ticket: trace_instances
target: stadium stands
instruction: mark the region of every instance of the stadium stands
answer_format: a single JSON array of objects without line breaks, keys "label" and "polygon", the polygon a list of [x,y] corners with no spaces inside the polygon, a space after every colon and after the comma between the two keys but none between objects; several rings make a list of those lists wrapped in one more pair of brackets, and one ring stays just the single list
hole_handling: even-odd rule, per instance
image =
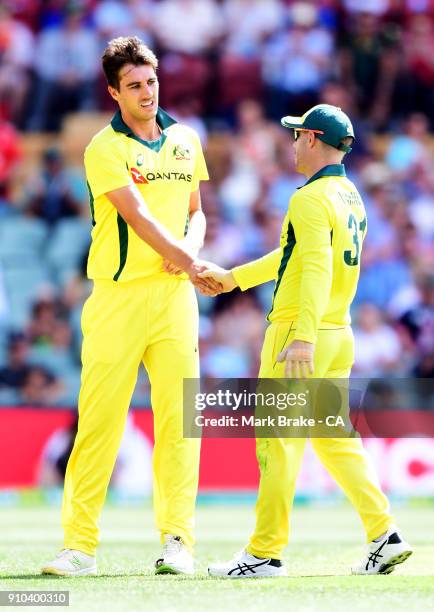
[{"label": "stadium stands", "polygon": [[[208,0],[190,12],[189,27],[197,38],[189,40],[179,32],[166,32],[163,16],[180,10],[181,0],[164,0],[142,3],[115,3],[84,0],[72,26],[84,32],[90,53],[103,48],[107,37],[126,33],[127,24],[155,48],[161,61],[161,101],[171,113],[201,130],[211,181],[202,187],[202,202],[209,222],[203,256],[229,267],[270,250],[276,245],[288,197],[304,179],[294,173],[288,134],[279,128],[280,112],[294,113],[319,100],[341,106],[355,120],[357,143],[346,163],[350,176],[362,190],[368,211],[368,227],[359,292],[353,310],[356,334],[361,337],[358,375],[372,375],[363,364],[377,337],[386,345],[383,353],[375,353],[375,375],[411,375],[422,372],[432,377],[434,313],[433,283],[434,255],[434,108],[429,67],[425,58],[434,56],[434,8],[432,2],[384,2],[367,6],[357,2],[272,0],[266,3],[255,0]],[[0,174],[0,366],[7,364],[10,332],[19,330],[30,337],[29,364],[41,366],[59,383],[45,399],[64,405],[75,404],[79,382],[80,310],[90,288],[83,272],[91,229],[82,163],[83,150],[93,135],[110,121],[112,105],[99,76],[91,97],[96,107],[81,108],[78,99],[58,98],[55,123],[41,115],[31,124],[35,88],[44,60],[24,53],[30,39],[43,51],[49,29],[61,28],[72,3],[62,0],[53,4],[6,2],[0,20],[15,32],[0,60],[0,77],[8,75],[20,44],[24,55],[15,94],[27,101],[14,107],[0,78],[0,112],[9,139],[12,125],[19,129],[18,149],[0,161],[8,171]],[[273,289],[269,284],[247,297],[238,293],[213,300],[201,298],[201,353],[203,375],[255,375],[264,322]],[[51,300],[48,331],[31,336],[32,329],[41,329],[37,304],[42,300]],[[141,372],[132,403],[145,404],[149,401],[147,379]],[[24,401],[20,391],[0,383],[0,403]],[[33,131],[38,122],[54,131]],[[372,53],[367,53],[362,41],[370,41]]]}]

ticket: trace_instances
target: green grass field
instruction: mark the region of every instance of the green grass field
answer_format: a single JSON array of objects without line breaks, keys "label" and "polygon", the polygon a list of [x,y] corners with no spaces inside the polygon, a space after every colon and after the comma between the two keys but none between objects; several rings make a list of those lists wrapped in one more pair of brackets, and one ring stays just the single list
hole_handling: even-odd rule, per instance
[{"label": "green grass field", "polygon": [[72,579],[38,576],[38,567],[52,556],[62,543],[58,508],[35,507],[0,508],[0,589],[70,590],[71,610],[95,611],[186,610],[263,611],[286,609],[303,611],[380,610],[434,610],[434,506],[402,507],[395,508],[396,517],[415,550],[413,556],[389,576],[358,577],[349,575],[349,566],[358,560],[363,551],[363,535],[358,519],[349,506],[299,506],[294,510],[292,540],[284,558],[290,574],[288,578],[227,581],[207,578],[206,571],[208,561],[227,558],[244,545],[253,525],[253,508],[251,504],[199,505],[197,517],[197,577],[153,576],[152,565],[160,549],[150,508],[130,508],[106,507],[101,528],[102,543],[98,554],[99,576]]}]

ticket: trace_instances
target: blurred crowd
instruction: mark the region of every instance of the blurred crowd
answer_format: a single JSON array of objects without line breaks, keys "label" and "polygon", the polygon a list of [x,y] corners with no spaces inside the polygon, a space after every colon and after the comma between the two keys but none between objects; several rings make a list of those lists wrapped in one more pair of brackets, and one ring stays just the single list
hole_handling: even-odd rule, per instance
[{"label": "blurred crowd", "polygon": [[[290,138],[278,123],[281,115],[302,113],[318,101],[338,105],[353,118],[357,140],[345,163],[350,177],[360,189],[368,212],[368,232],[363,252],[361,280],[352,313],[356,340],[355,375],[362,377],[433,377],[434,365],[434,0],[319,0],[315,2],[283,0],[46,0],[3,0],[0,11],[0,403],[75,405],[80,377],[80,309],[91,288],[85,276],[86,255],[90,237],[86,184],[81,164],[71,164],[62,151],[61,137],[66,115],[114,110],[100,68],[100,56],[107,41],[115,36],[137,34],[159,55],[160,104],[179,120],[197,129],[205,150],[211,181],[202,185],[202,199],[209,226],[201,257],[229,267],[259,256],[276,247],[289,197],[305,180],[294,172]],[[200,297],[202,375],[210,377],[247,377],[256,375],[267,310],[271,307],[272,283],[246,293],[234,292],[214,299]],[[56,145],[41,150],[37,164],[29,168],[23,141],[41,133],[51,133]],[[141,371],[132,403],[143,405],[149,402],[148,381]]]},{"label": "blurred crowd", "polygon": [[237,102],[247,97],[261,99],[270,118],[278,119],[290,108],[299,113],[316,102],[325,83],[334,78],[344,85],[351,99],[351,111],[360,114],[378,129],[385,129],[414,110],[432,117],[434,110],[433,18],[434,7],[431,0],[161,0],[3,0],[0,9],[0,100],[4,112],[24,130],[58,130],[63,113],[105,107],[108,102],[98,60],[108,39],[121,35],[137,34],[156,51],[160,59],[160,76],[163,103],[170,106],[185,97],[198,113],[207,117],[231,119]]}]

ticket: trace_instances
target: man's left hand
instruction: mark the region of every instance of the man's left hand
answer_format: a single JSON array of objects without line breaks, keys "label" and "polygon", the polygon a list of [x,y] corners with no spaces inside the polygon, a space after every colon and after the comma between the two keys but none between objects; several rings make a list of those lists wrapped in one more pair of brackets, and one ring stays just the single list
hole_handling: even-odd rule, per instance
[{"label": "man's left hand", "polygon": [[291,344],[280,353],[277,360],[279,363],[286,361],[285,370],[285,377],[290,378],[306,378],[314,373],[314,353],[315,345],[311,343],[299,340],[294,340]]},{"label": "man's left hand", "polygon": [[183,270],[178,267],[170,261],[166,259],[163,262],[163,270],[168,273],[172,275],[179,275],[183,274]]}]

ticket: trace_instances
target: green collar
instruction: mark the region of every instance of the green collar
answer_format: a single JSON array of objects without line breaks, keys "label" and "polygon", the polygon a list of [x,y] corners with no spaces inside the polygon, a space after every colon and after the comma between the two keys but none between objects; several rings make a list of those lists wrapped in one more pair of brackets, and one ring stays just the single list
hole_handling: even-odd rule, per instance
[{"label": "green collar", "polygon": [[177,122],[159,106],[157,113],[156,118],[157,123],[162,130],[162,133],[159,139],[154,141],[149,141],[142,139],[136,135],[134,133],[130,127],[124,122],[120,110],[116,112],[111,122],[111,126],[114,131],[123,133],[158,153],[160,151],[167,137],[164,131],[169,127]]},{"label": "green collar", "polygon": [[329,164],[320,169],[320,170],[307,180],[303,187],[322,177],[327,176],[346,176],[345,166],[342,164]]}]

